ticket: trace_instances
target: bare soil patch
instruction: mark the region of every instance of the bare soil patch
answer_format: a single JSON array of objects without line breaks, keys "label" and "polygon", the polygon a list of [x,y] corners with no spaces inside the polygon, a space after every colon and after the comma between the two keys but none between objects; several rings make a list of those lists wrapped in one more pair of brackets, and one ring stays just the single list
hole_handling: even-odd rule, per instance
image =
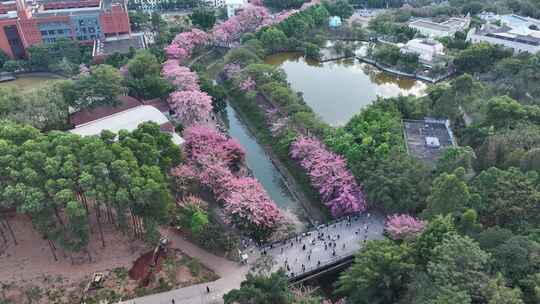
[{"label": "bare soil patch", "polygon": [[152,259],[152,251],[140,241],[134,240],[124,235],[111,224],[103,224],[103,230],[106,247],[102,247],[98,231],[92,231],[88,248],[91,258],[89,262],[88,253],[70,254],[57,247],[55,253],[58,259],[56,262],[49,245],[32,227],[30,220],[24,216],[18,215],[9,219],[19,244],[9,243],[0,254],[0,300],[6,300],[10,303],[34,303],[38,304],[53,303],[80,303],[84,290],[94,273],[101,272],[106,276],[103,288],[88,293],[87,304],[97,303],[101,300],[106,299],[112,302],[122,299],[169,290],[175,288],[214,280],[218,277],[210,270],[199,264],[196,272],[191,271],[192,264],[196,264],[193,259],[177,250],[169,250],[169,255],[161,260],[147,286],[141,286],[140,281],[129,278],[128,269],[132,268],[136,260],[148,252]]}]

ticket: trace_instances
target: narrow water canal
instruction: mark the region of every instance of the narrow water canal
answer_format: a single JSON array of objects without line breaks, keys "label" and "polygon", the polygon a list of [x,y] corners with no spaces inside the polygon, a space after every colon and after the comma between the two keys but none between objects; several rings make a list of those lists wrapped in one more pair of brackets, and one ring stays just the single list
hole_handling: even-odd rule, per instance
[{"label": "narrow water canal", "polygon": [[278,206],[294,223],[297,229],[303,228],[306,218],[306,214],[300,203],[291,193],[288,189],[283,178],[261,145],[260,145],[241,120],[235,110],[229,105],[227,105],[227,115],[230,136],[236,139],[246,151],[246,161],[255,178],[261,183],[271,198]]}]

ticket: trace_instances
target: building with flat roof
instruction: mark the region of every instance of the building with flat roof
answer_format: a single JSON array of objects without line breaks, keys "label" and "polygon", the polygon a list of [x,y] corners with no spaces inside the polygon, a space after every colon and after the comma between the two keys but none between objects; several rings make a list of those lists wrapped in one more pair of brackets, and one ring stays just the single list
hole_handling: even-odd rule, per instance
[{"label": "building with flat roof", "polygon": [[439,42],[434,40],[426,39],[413,39],[408,41],[405,45],[401,47],[400,51],[403,53],[409,53],[418,54],[419,60],[423,63],[429,64],[433,62],[435,58],[439,57],[444,55],[444,46]]},{"label": "building with flat roof", "polygon": [[0,2],[0,47],[9,57],[17,59],[25,57],[27,48],[33,45],[43,43],[53,43],[57,40],[63,38],[79,40],[83,43],[91,44],[98,40],[105,39],[112,37],[130,36],[131,34],[128,12],[124,0],[38,0],[31,2],[23,0]]},{"label": "building with flat roof", "polygon": [[413,156],[429,164],[434,164],[442,154],[446,148],[457,145],[450,127],[449,120],[445,119],[425,118],[422,120],[403,120],[404,132],[404,136],[408,154]]},{"label": "building with flat roof", "polygon": [[500,45],[512,49],[517,53],[527,52],[533,54],[540,51],[540,20],[535,19],[528,17],[524,17],[513,14],[507,15],[497,15],[486,17],[482,20],[488,21],[480,29],[472,28],[467,35],[467,40],[473,43],[487,42],[491,44]]},{"label": "building with flat roof", "polygon": [[468,14],[466,17],[460,18],[454,17],[440,23],[435,22],[430,19],[418,19],[411,21],[408,25],[412,28],[417,30],[421,34],[427,37],[434,38],[445,37],[454,35],[457,31],[463,31],[469,27],[471,18]]},{"label": "building with flat roof", "polygon": [[165,114],[155,107],[150,105],[137,105],[114,113],[97,118],[94,120],[88,121],[75,126],[70,132],[76,134],[83,136],[93,136],[100,135],[105,129],[117,134],[120,130],[132,131],[136,130],[139,125],[146,122],[153,122],[159,125],[162,132],[171,134],[173,143],[180,145],[184,144],[184,139],[178,135],[175,131],[174,125],[168,119]]},{"label": "building with flat roof", "polygon": [[512,28],[506,25],[498,26],[491,24],[485,24],[479,29],[471,29],[467,35],[467,41],[474,43],[486,42],[491,44],[498,45],[513,49],[517,53],[527,52],[533,54],[534,54],[540,51],[540,31],[534,30],[524,27],[516,28]]}]

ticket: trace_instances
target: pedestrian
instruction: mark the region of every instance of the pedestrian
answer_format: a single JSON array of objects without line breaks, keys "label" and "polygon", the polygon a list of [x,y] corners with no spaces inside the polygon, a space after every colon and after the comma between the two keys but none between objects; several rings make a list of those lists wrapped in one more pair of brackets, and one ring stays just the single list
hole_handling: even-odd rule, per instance
[{"label": "pedestrian", "polygon": [[326,252],[327,249],[327,245],[325,243],[324,248]]},{"label": "pedestrian", "polygon": [[332,253],[333,256],[337,255],[336,254],[335,248]]},{"label": "pedestrian", "polygon": [[337,238],[338,239],[340,239],[340,235],[338,233]]},{"label": "pedestrian", "polygon": [[206,289],[207,293],[210,293],[210,289],[209,286],[206,286]]},{"label": "pedestrian", "polygon": [[173,298],[171,302],[173,303],[171,304],[175,304],[175,300]]},{"label": "pedestrian", "polygon": [[310,261],[310,259],[311,255],[308,255],[308,261]]},{"label": "pedestrian", "polygon": [[342,249],[345,249],[346,245],[345,242],[342,247]]},{"label": "pedestrian", "polygon": [[321,264],[320,260],[318,260],[317,265],[318,266],[322,265]]},{"label": "pedestrian", "polygon": [[303,243],[302,250],[305,251],[306,247],[305,243],[304,245]]}]

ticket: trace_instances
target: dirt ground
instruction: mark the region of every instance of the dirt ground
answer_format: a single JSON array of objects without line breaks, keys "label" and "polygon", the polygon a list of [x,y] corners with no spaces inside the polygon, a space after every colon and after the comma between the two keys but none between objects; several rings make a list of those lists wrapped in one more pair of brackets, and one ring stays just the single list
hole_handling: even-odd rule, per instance
[{"label": "dirt ground", "polygon": [[139,282],[129,278],[128,271],[139,257],[150,250],[141,241],[134,241],[125,236],[111,224],[103,225],[103,229],[106,247],[102,248],[98,231],[92,232],[89,249],[92,260],[90,263],[86,253],[69,256],[57,247],[56,254],[58,261],[55,260],[47,241],[42,239],[32,227],[31,223],[26,217],[19,215],[9,220],[18,241],[17,246],[11,242],[8,247],[0,252],[0,299],[9,300],[13,303],[79,303],[84,289],[94,272],[103,272],[106,278],[104,288],[89,293],[88,304],[97,303],[99,299],[114,299],[127,298],[171,289],[178,286],[182,287],[215,279],[216,275],[179,251],[171,251],[172,255],[163,261],[161,271],[152,277],[150,284],[142,289]]}]

